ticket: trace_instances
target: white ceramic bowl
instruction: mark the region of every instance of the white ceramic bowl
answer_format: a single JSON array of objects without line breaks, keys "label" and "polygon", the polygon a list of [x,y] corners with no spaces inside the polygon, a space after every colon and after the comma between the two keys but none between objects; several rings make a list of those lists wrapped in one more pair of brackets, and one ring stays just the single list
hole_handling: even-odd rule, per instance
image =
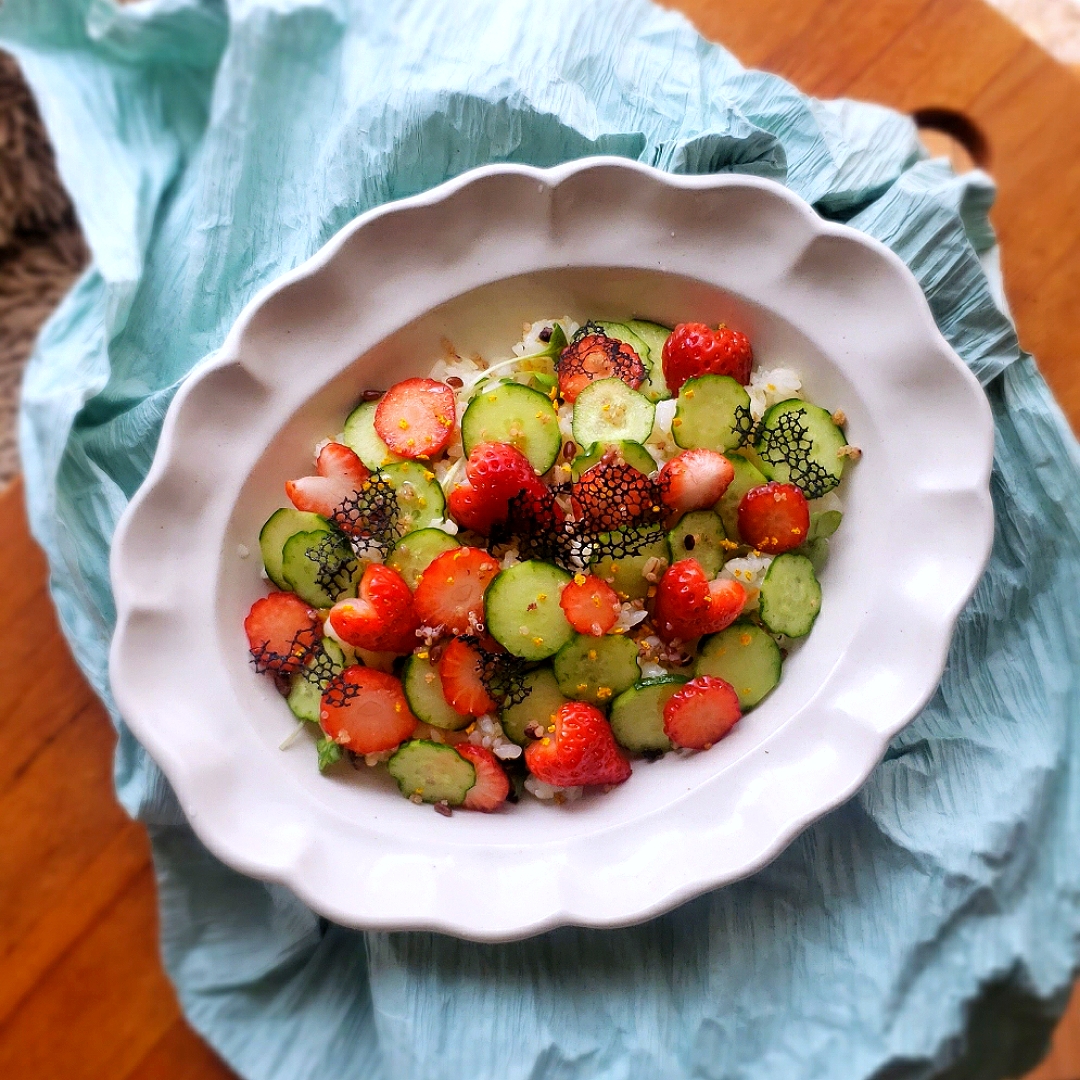
[{"label": "white ceramic bowl", "polygon": [[[763,180],[730,176],[674,176],[619,159],[590,159],[547,170],[504,165],[479,169],[420,196],[374,210],[345,227],[321,252],[254,298],[215,357],[192,374],[172,403],[150,473],[119,524],[111,558],[118,619],[111,657],[111,681],[120,712],[171,782],[194,829],[216,856],[247,874],[285,883],[311,907],[337,922],[363,928],[438,930],[480,940],[514,939],[564,924],[616,926],[641,920],[762,867],[811,821],[849,797],[865,779],[893,737],[926,703],[942,674],[954,623],[985,565],[993,535],[989,482],[993,437],[990,410],[977,382],[939,334],[918,285],[897,256],[855,231],[823,221],[787,189]],[[636,765],[630,783],[559,808],[530,799],[495,816],[461,812],[448,819],[401,798],[382,769],[319,776],[309,740],[279,751],[294,723],[282,698],[250,666],[241,622],[251,602],[266,591],[257,552],[258,527],[282,501],[283,480],[310,471],[313,443],[336,432],[362,390],[427,371],[448,338],[463,352],[506,350],[526,320],[561,315],[732,323],[749,334],[761,365],[794,365],[811,400],[847,412],[849,439],[865,451],[842,485],[847,512],[822,578],[825,605],[813,632],[787,663],[779,688],[708,753]]]}]

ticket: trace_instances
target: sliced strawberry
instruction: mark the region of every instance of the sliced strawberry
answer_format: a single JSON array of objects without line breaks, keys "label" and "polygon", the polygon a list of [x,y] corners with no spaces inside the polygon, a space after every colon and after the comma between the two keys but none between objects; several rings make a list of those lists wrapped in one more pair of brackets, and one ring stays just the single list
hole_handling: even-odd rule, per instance
[{"label": "sliced strawberry", "polygon": [[376,409],[374,424],[377,434],[393,452],[410,459],[431,457],[442,451],[450,441],[455,425],[455,400],[453,390],[445,383],[425,378],[413,378],[395,384],[381,398]]},{"label": "sliced strawberry", "polygon": [[804,542],[808,534],[810,523],[809,506],[803,493],[796,485],[779,483],[774,481],[747,491],[740,502],[738,512],[738,527],[741,538],[755,549],[768,554],[779,554],[797,547]]},{"label": "sliced strawberry", "polygon": [[283,675],[294,674],[311,654],[321,637],[321,627],[317,611],[293,593],[277,592],[254,602],[243,624],[257,671],[268,671]]},{"label": "sliced strawberry", "polygon": [[636,390],[644,381],[647,374],[643,361],[630,345],[599,333],[589,333],[577,338],[563,350],[557,363],[560,392],[565,402],[572,403],[584,388],[594,380],[613,377],[620,379]]},{"label": "sliced strawberry", "polygon": [[459,524],[485,535],[496,525],[506,521],[511,500],[523,495],[538,506],[552,502],[549,491],[528,460],[517,448],[509,444],[491,442],[475,445],[466,463],[466,481],[452,489],[449,498],[450,512]]},{"label": "sliced strawberry", "polygon": [[491,697],[482,678],[483,659],[480,653],[467,642],[455,637],[446,647],[439,661],[438,668],[444,695],[448,703],[460,714],[470,716],[479,716],[496,711],[497,704]]},{"label": "sliced strawberry", "polygon": [[668,699],[663,711],[663,729],[676,746],[692,749],[708,749],[727,733],[742,716],[737,693],[729,683],[717,677],[705,675],[693,678]]},{"label": "sliced strawberry", "polygon": [[367,567],[361,580],[358,597],[339,601],[330,611],[329,620],[334,631],[346,644],[375,652],[410,653],[417,643],[415,632],[420,624],[408,585],[395,570],[374,562]]},{"label": "sliced strawberry", "polygon": [[722,454],[709,449],[691,449],[683,451],[666,463],[660,471],[659,482],[662,500],[672,510],[684,512],[713,507],[726,491],[734,476],[733,464]]},{"label": "sliced strawberry", "polygon": [[510,790],[510,784],[506,773],[496,757],[489,749],[466,742],[456,744],[456,751],[464,758],[472,763],[476,772],[476,783],[466,794],[463,805],[467,809],[492,812],[505,802]]},{"label": "sliced strawberry", "polygon": [[610,531],[626,525],[656,518],[660,509],[657,482],[621,460],[613,447],[605,453],[599,462],[584,472],[573,485],[571,494],[576,513],[587,521],[594,530]]},{"label": "sliced strawberry", "polygon": [[667,385],[673,393],[677,393],[687,379],[705,374],[728,375],[745,386],[749,381],[754,355],[749,340],[745,335],[722,324],[715,331],[701,323],[684,323],[676,326],[665,342],[663,349],[663,371]]},{"label": "sliced strawberry", "polygon": [[554,717],[554,732],[530,744],[524,752],[528,769],[539,780],[558,787],[618,784],[629,778],[632,768],[619,749],[606,719],[600,710],[586,702],[570,701],[559,708]]},{"label": "sliced strawberry", "polygon": [[413,734],[418,722],[409,707],[399,680],[392,675],[358,665],[347,668],[331,681],[322,697],[319,722],[327,735],[340,745],[359,754],[379,753],[394,748]]},{"label": "sliced strawberry", "polygon": [[451,490],[448,496],[448,506],[451,516],[461,527],[472,530],[486,536],[496,524],[506,516],[505,506],[497,499],[493,499],[485,492],[479,491],[466,479]]},{"label": "sliced strawberry", "polygon": [[746,589],[738,582],[727,578],[709,581],[699,563],[694,559],[686,559],[675,563],[665,572],[659,583],[654,603],[654,620],[658,635],[665,641],[689,641],[704,634],[717,632],[725,628],[738,617],[746,601]]},{"label": "sliced strawberry", "polygon": [[297,509],[320,514],[328,518],[332,517],[335,510],[361,487],[370,474],[354,451],[341,443],[329,442],[321,450],[315,463],[318,475],[303,477],[285,482],[286,495]]},{"label": "sliced strawberry", "polygon": [[500,569],[500,562],[483,549],[463,546],[445,552],[435,558],[421,574],[414,595],[414,605],[422,624],[431,627],[445,627],[451,634],[458,635],[477,632],[482,627],[484,612],[484,593],[488,585]]},{"label": "sliced strawberry", "polygon": [[560,606],[573,628],[580,633],[598,637],[603,636],[615,625],[620,613],[620,603],[616,592],[605,582],[594,575],[578,573],[564,588],[560,598]]}]

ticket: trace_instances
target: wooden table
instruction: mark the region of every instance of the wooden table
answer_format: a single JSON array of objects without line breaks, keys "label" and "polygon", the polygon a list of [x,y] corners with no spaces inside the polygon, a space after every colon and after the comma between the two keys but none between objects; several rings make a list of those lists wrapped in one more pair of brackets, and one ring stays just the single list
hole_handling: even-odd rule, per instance
[{"label": "wooden table", "polygon": [[[18,485],[0,496],[0,565],[17,568],[0,596],[0,624],[6,627],[5,649],[0,654],[0,942],[0,1076],[29,1080],[212,1080],[232,1075],[186,1026],[157,955],[154,884],[145,835],[114,803],[111,785],[112,729],[102,708],[76,669],[56,625],[45,584],[47,568],[27,534]],[[881,102],[908,111],[939,107],[966,116],[987,141],[989,167],[1001,189],[993,219],[1002,240],[1006,285],[1025,347],[1033,352],[1075,429],[1080,429],[1080,378],[1073,310],[1080,291],[1080,81],[978,0],[676,0],[704,34],[730,47],[747,65],[774,70],[816,96],[852,96]],[[1057,1037],[1053,1053],[1030,1080],[1080,1079],[1080,1000],[1078,996]]]}]

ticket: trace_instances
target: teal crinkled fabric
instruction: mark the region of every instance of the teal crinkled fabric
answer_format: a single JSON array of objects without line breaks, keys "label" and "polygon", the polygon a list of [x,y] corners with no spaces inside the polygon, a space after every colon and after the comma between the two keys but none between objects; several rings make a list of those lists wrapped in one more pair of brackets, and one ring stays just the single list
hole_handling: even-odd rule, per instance
[{"label": "teal crinkled fabric", "polygon": [[638,0],[157,0],[119,9],[107,0],[8,0],[0,10],[0,35],[34,86],[94,261],[43,331],[26,377],[20,430],[33,530],[49,555],[55,604],[79,662],[107,703],[106,653],[113,620],[106,553],[117,518],[149,467],[165,410],[184,375],[216,346],[253,292],[307,257],[356,214],[492,160],[546,165],[595,153],[625,155],[681,172],[745,172],[780,179],[826,214],[884,240],[913,268],[943,332],[986,387],[998,426],[993,491],[998,524],[991,566],[960,621],[942,686],[854,799],[809,829],[765,871],[637,928],[605,932],[565,929],[519,944],[485,947],[431,934],[360,934],[325,923],[283,889],[249,880],[220,865],[193,838],[163,777],[118,720],[117,793],[149,826],[159,876],[164,958],[190,1020],[239,1072],[252,1080],[679,1080],[911,1080],[1013,1076],[1037,1060],[1080,957],[1080,747],[1076,746],[1080,660],[1080,455],[1066,424],[993,297],[980,261],[994,246],[986,215],[994,192],[985,176],[954,177],[943,164],[922,160],[910,121],[878,106],[812,100],[772,75],[744,70],[723,48],[704,42],[681,17]]}]

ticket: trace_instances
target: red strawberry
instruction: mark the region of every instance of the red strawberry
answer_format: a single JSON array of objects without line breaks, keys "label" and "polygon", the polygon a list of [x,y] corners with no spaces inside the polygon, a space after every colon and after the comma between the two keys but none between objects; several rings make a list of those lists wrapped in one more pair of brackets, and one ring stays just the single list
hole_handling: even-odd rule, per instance
[{"label": "red strawberry", "polygon": [[742,716],[737,693],[729,683],[717,677],[705,675],[693,678],[668,699],[663,710],[663,730],[676,746],[693,749],[708,749],[727,733]]},{"label": "red strawberry", "polygon": [[347,668],[329,684],[321,700],[320,723],[327,735],[340,745],[359,754],[379,753],[394,748],[413,734],[418,722],[410,710],[399,680],[392,675],[358,665]]},{"label": "red strawberry", "polygon": [[445,552],[435,558],[421,574],[414,595],[414,605],[422,624],[431,627],[443,626],[450,634],[459,635],[477,632],[483,621],[484,611],[484,593],[489,583],[499,571],[500,563],[487,552],[479,548],[463,546]]},{"label": "red strawberry", "polygon": [[557,364],[560,394],[567,403],[572,403],[584,388],[594,380],[613,377],[620,379],[636,390],[645,379],[647,373],[643,361],[631,346],[600,333],[592,333],[578,338],[563,350]]},{"label": "red strawberry", "polygon": [[486,536],[497,522],[506,517],[506,509],[498,500],[490,498],[486,492],[479,491],[467,480],[452,488],[448,496],[448,508],[453,519],[461,526]]},{"label": "red strawberry", "polygon": [[466,742],[456,744],[456,749],[461,756],[472,763],[476,772],[476,782],[466,795],[463,804],[464,808],[488,812],[495,810],[504,803],[509,793],[510,785],[506,773],[496,757],[489,749]]},{"label": "red strawberry", "polygon": [[467,642],[455,637],[446,647],[439,661],[438,668],[444,696],[451,707],[464,716],[478,716],[496,711],[497,704],[491,697],[482,678],[483,659],[480,653]]},{"label": "red strawberry", "polygon": [[447,384],[426,378],[413,378],[395,384],[381,398],[376,409],[374,424],[377,434],[393,452],[410,459],[431,457],[442,451],[449,442],[454,430],[456,416],[454,392]]},{"label": "red strawberry", "polygon": [[286,481],[285,488],[287,496],[297,509],[317,513],[331,519],[335,509],[362,487],[370,474],[357,455],[348,446],[331,441],[321,449],[316,462],[317,475]]},{"label": "red strawberry", "polygon": [[802,491],[796,485],[779,483],[774,481],[747,491],[740,503],[738,511],[738,527],[741,538],[757,550],[770,554],[779,554],[797,547],[804,542],[808,534],[810,519],[808,503]]},{"label": "red strawberry", "polygon": [[298,671],[314,649],[321,637],[321,628],[317,611],[293,593],[277,592],[255,601],[243,623],[257,670],[289,675]]},{"label": "red strawberry", "polygon": [[707,449],[689,449],[681,452],[662,467],[659,478],[661,496],[665,504],[673,510],[684,512],[712,507],[726,491],[734,476],[734,469],[731,463],[723,454]]},{"label": "red strawberry", "polygon": [[395,570],[374,562],[367,567],[361,580],[357,598],[340,600],[330,611],[329,620],[334,632],[347,644],[375,652],[410,653],[416,644],[415,632],[420,623],[408,585]]},{"label": "red strawberry", "polygon": [[749,381],[754,355],[749,340],[745,335],[722,324],[715,331],[701,323],[684,323],[676,326],[663,346],[663,371],[668,387],[675,394],[687,379],[705,374],[728,375],[745,386]]},{"label": "red strawberry", "polygon": [[497,524],[506,521],[510,500],[524,493],[532,497],[537,508],[549,501],[548,489],[523,453],[515,447],[507,443],[489,442],[475,445],[466,462],[466,481],[452,490],[449,499],[450,510],[458,523],[485,535]]},{"label": "red strawberry", "polygon": [[658,483],[620,459],[615,449],[609,449],[599,462],[585,471],[573,485],[571,494],[576,513],[587,521],[592,528],[601,531],[610,531],[642,520],[653,519],[660,508],[657,502]]},{"label": "red strawberry", "polygon": [[658,635],[666,641],[687,641],[708,633],[715,633],[727,627],[740,613],[746,601],[746,591],[738,581],[724,579],[708,580],[699,563],[693,559],[685,559],[674,564],[665,572],[657,588],[654,611],[654,619]]},{"label": "red strawberry", "polygon": [[618,784],[629,778],[632,767],[619,750],[607,721],[600,710],[586,702],[570,701],[559,708],[554,717],[554,733],[543,737],[526,748],[525,757],[529,771],[540,781],[559,787]]},{"label": "red strawberry", "polygon": [[614,625],[620,613],[620,603],[617,595],[611,586],[596,576],[578,573],[564,588],[560,598],[560,606],[573,628],[580,633],[599,637],[607,633]]}]

